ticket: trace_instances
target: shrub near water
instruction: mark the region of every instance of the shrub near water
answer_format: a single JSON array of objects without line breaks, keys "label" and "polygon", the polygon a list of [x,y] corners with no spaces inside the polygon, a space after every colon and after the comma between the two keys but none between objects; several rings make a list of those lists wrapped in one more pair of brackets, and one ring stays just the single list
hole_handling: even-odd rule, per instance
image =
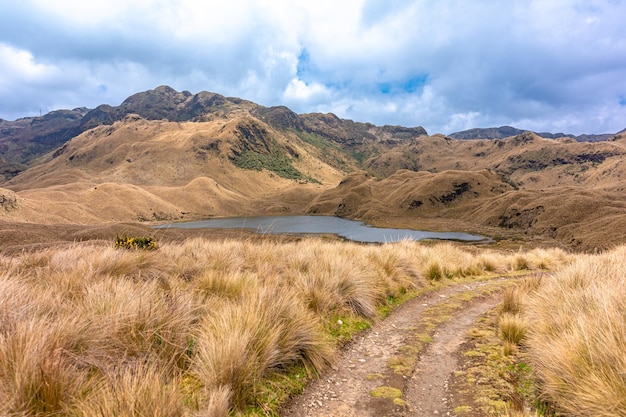
[{"label": "shrub near water", "polygon": [[117,236],[115,242],[115,248],[132,249],[137,249],[152,250],[156,249],[156,243],[152,237],[130,237],[125,235],[123,236]]}]

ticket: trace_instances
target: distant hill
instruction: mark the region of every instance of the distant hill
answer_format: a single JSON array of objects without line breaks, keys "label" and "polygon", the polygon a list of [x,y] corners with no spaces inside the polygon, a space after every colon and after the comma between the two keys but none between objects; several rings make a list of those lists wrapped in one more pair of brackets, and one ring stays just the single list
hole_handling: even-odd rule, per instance
[{"label": "distant hill", "polygon": [[[447,136],[457,139],[502,139],[524,133],[526,131],[509,126],[500,126],[502,127],[482,128],[475,128],[453,133]],[[576,136],[572,134],[541,132],[532,132],[541,137],[553,139],[568,137],[576,140],[580,142],[595,142],[608,140],[614,136],[614,134],[584,134]]]},{"label": "distant hill", "polygon": [[81,124],[82,119],[89,111],[85,108],[79,108],[72,110],[60,110],[52,112],[40,117],[34,117],[22,118],[12,122],[0,119],[0,178],[10,178],[28,167],[32,160],[60,146],[83,131]]}]

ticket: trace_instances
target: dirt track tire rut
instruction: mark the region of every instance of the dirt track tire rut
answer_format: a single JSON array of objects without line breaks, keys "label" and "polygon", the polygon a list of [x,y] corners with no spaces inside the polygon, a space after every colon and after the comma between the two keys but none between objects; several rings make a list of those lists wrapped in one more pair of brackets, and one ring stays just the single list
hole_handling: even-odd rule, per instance
[{"label": "dirt track tire rut", "polygon": [[458,316],[458,320],[449,321],[438,329],[426,351],[421,355],[414,374],[411,379],[411,383],[407,385],[407,389],[405,394],[407,401],[412,407],[411,413],[404,413],[399,415],[434,416],[438,415],[449,416],[453,415],[452,411],[454,398],[450,394],[448,385],[452,374],[458,367],[458,358],[456,353],[464,341],[467,332],[482,314],[496,306],[500,300],[496,297],[490,297],[473,304],[469,309],[463,310],[463,314]]},{"label": "dirt track tire rut", "polygon": [[[456,367],[455,351],[461,345],[468,331],[481,314],[497,305],[499,298],[487,290],[483,295],[482,290],[504,284],[511,279],[501,277],[487,281],[456,284],[416,298],[404,304],[384,320],[374,325],[370,330],[359,336],[339,354],[331,370],[309,384],[302,395],[294,398],[281,412],[281,416],[290,417],[302,416],[315,417],[327,416],[344,417],[379,416],[419,416],[446,415],[450,408],[446,390],[448,378]],[[461,293],[472,294],[472,299],[461,304],[450,317],[437,327],[431,341],[423,345],[416,362],[410,363],[409,372],[394,372],[390,367],[390,362],[416,346],[416,333],[421,331],[420,320],[427,309],[449,302]],[[394,400],[387,395],[377,399],[371,394],[375,389],[402,394]]]}]

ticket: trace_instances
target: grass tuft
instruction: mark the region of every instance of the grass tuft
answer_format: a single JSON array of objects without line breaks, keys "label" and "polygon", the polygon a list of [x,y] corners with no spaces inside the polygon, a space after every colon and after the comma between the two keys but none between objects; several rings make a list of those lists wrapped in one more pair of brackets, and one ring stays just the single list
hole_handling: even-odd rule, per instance
[{"label": "grass tuft", "polygon": [[520,289],[517,287],[507,287],[504,291],[503,295],[503,299],[501,307],[503,313],[520,314],[521,310],[522,295]]},{"label": "grass tuft", "polygon": [[426,268],[425,275],[429,280],[437,281],[441,280],[444,276],[444,274],[441,266],[439,262],[437,261],[431,261],[428,264]]},{"label": "grass tuft", "polygon": [[219,306],[220,315],[208,315],[200,325],[195,339],[193,371],[210,391],[218,390],[222,387],[230,387],[233,406],[238,409],[243,409],[250,405],[255,405],[255,394],[259,389],[264,376],[271,370],[295,364],[303,364],[310,374],[317,374],[328,365],[333,352],[332,347],[318,329],[319,323],[311,313],[298,307],[297,300],[292,294],[286,293],[278,294],[267,292],[252,295],[245,303],[222,302]]},{"label": "grass tuft", "polygon": [[145,357],[131,363],[120,364],[112,369],[95,389],[86,396],[88,397],[76,407],[75,414],[79,416],[115,416],[126,417],[147,416],[170,417],[182,417],[186,415],[182,394],[177,389],[178,381],[168,379],[157,366],[151,364],[150,357]]},{"label": "grass tuft", "polygon": [[498,322],[499,333],[502,340],[511,344],[519,345],[525,337],[529,327],[519,315],[508,313],[504,313],[500,315]]}]

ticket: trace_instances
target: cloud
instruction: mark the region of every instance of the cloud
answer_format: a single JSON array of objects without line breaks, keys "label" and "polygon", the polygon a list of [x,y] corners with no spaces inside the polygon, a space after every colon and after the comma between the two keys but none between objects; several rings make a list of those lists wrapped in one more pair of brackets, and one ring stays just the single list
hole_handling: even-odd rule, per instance
[{"label": "cloud", "polygon": [[318,83],[308,84],[297,78],[293,78],[287,86],[283,94],[283,98],[288,102],[306,102],[310,103],[315,102],[319,102],[325,98],[330,96],[328,89],[324,86]]},{"label": "cloud", "polygon": [[279,0],[263,2],[249,0],[211,1],[177,0],[94,0],[89,2],[74,0],[26,0],[0,4],[0,54],[5,65],[0,69],[0,117],[9,119],[59,107],[115,105],[133,93],[167,84],[179,90],[208,91],[245,98],[266,105],[287,105],[298,112],[327,111],[344,117],[381,124],[423,125],[429,132],[449,133],[458,129],[509,124],[520,128],[577,133],[617,132],[625,127],[626,67],[626,34],[621,27],[626,5],[620,1],[588,0],[513,0],[507,3],[494,0],[428,2],[411,0],[355,0],[335,1]]}]

